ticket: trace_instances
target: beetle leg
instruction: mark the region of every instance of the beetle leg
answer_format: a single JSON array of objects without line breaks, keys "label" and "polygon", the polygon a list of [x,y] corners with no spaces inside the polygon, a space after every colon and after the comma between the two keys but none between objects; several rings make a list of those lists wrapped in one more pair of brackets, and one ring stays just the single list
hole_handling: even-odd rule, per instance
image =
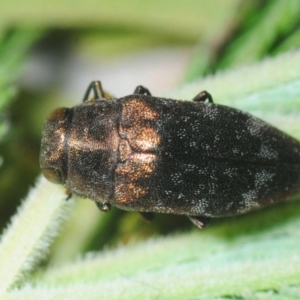
[{"label": "beetle leg", "polygon": [[134,94],[138,94],[147,95],[151,96],[151,95],[150,91],[146,88],[140,85],[139,86],[138,85],[134,91]]},{"label": "beetle leg", "polygon": [[88,87],[85,94],[84,95],[83,102],[90,101],[91,101],[89,96],[90,96],[91,91],[93,91],[94,95],[95,96],[91,98],[94,99],[92,100],[97,99],[105,98],[104,92],[102,88],[101,82],[99,81],[92,81]]},{"label": "beetle leg", "polygon": [[67,196],[66,200],[67,202],[70,198],[71,200],[72,195],[72,191],[68,189],[65,191],[65,193]]},{"label": "beetle leg", "polygon": [[195,225],[199,228],[201,229],[207,226],[208,226],[209,222],[210,222],[210,218],[201,216],[188,216],[188,217],[192,222]]},{"label": "beetle leg", "polygon": [[145,221],[149,222],[153,220],[154,218],[154,213],[150,212],[139,212],[141,216],[142,216]]},{"label": "beetle leg", "polygon": [[210,103],[213,103],[213,99],[211,95],[211,94],[206,91],[202,91],[193,98],[193,101],[198,102],[205,102],[206,100]]},{"label": "beetle leg", "polygon": [[108,203],[103,203],[95,201],[96,206],[97,206],[100,211],[107,212],[111,209],[111,205]]}]

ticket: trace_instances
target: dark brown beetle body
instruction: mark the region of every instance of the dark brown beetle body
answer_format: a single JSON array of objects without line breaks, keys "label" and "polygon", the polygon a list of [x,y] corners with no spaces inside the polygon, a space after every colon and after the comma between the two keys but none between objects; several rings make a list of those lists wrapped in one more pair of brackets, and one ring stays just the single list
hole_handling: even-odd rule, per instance
[{"label": "dark brown beetle body", "polygon": [[199,94],[193,101],[182,101],[152,97],[147,89],[138,86],[134,94],[118,99],[105,99],[100,88],[98,100],[85,102],[72,108],[60,108],[54,111],[47,120],[43,132],[40,162],[45,177],[54,182],[61,183],[77,195],[95,200],[103,210],[108,210],[111,204],[123,209],[142,212],[145,217],[150,217],[150,212],[181,214],[189,216],[198,227],[205,226],[206,218],[238,215],[277,202],[300,192],[300,143],[272,126],[248,114],[232,108],[202,101],[211,97],[208,93]]}]

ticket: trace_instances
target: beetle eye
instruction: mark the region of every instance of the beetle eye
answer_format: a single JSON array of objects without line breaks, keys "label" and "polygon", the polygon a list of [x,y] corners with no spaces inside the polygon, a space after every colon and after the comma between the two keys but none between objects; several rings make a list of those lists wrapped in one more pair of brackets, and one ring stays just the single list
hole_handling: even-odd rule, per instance
[{"label": "beetle eye", "polygon": [[61,175],[59,170],[52,168],[43,168],[42,171],[43,174],[46,179],[53,183],[57,184],[61,184],[63,183]]}]

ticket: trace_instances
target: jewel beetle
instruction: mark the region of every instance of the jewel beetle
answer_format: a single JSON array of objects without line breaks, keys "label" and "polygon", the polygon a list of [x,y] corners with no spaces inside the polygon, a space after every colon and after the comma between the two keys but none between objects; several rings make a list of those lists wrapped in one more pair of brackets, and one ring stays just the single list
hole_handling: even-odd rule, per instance
[{"label": "jewel beetle", "polygon": [[[45,177],[52,182],[62,184],[74,194],[94,200],[101,211],[108,211],[112,205],[125,210],[138,211],[148,220],[152,219],[154,213],[166,213],[187,215],[197,227],[204,227],[211,218],[239,215],[285,199],[300,192],[300,143],[296,140],[272,126],[249,114],[233,108],[214,104],[211,95],[205,91],[200,93],[191,101],[175,100],[151,96],[149,90],[139,85],[132,94],[118,99],[105,94],[99,81],[94,81],[88,88],[82,104],[71,108],[58,108],[49,115],[43,127],[40,157],[40,166]],[[92,91],[95,96],[89,97]]]}]

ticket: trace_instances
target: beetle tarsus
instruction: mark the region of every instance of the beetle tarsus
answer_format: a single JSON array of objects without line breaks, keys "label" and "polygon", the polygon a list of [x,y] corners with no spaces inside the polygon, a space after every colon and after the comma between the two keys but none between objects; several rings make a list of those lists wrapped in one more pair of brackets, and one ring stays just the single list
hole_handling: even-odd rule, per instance
[{"label": "beetle tarsus", "polygon": [[143,219],[148,222],[152,221],[154,218],[154,213],[150,212],[139,212]]},{"label": "beetle tarsus", "polygon": [[91,98],[94,99],[92,100],[97,99],[105,98],[105,95],[100,81],[92,81],[88,87],[85,94],[84,95],[83,102],[91,101],[90,100],[90,94],[92,90],[94,94],[94,97]]},{"label": "beetle tarsus", "polygon": [[67,196],[66,201],[70,200],[72,196],[72,191],[68,189],[65,191],[65,193]]},{"label": "beetle tarsus", "polygon": [[143,86],[141,85],[139,85],[139,87],[138,85],[134,91],[134,94],[139,94],[151,96],[151,94],[149,90]]},{"label": "beetle tarsus", "polygon": [[201,216],[188,216],[192,223],[197,226],[197,227],[201,229],[206,227],[208,226],[210,222],[210,218]]},{"label": "beetle tarsus", "polygon": [[96,200],[95,204],[96,202],[96,205],[100,211],[104,212],[108,212],[111,208],[111,205],[109,203],[105,203],[97,202]]},{"label": "beetle tarsus", "polygon": [[213,99],[211,95],[211,94],[206,91],[202,91],[193,98],[193,101],[198,102],[204,102],[208,101],[209,103],[213,103]]}]

